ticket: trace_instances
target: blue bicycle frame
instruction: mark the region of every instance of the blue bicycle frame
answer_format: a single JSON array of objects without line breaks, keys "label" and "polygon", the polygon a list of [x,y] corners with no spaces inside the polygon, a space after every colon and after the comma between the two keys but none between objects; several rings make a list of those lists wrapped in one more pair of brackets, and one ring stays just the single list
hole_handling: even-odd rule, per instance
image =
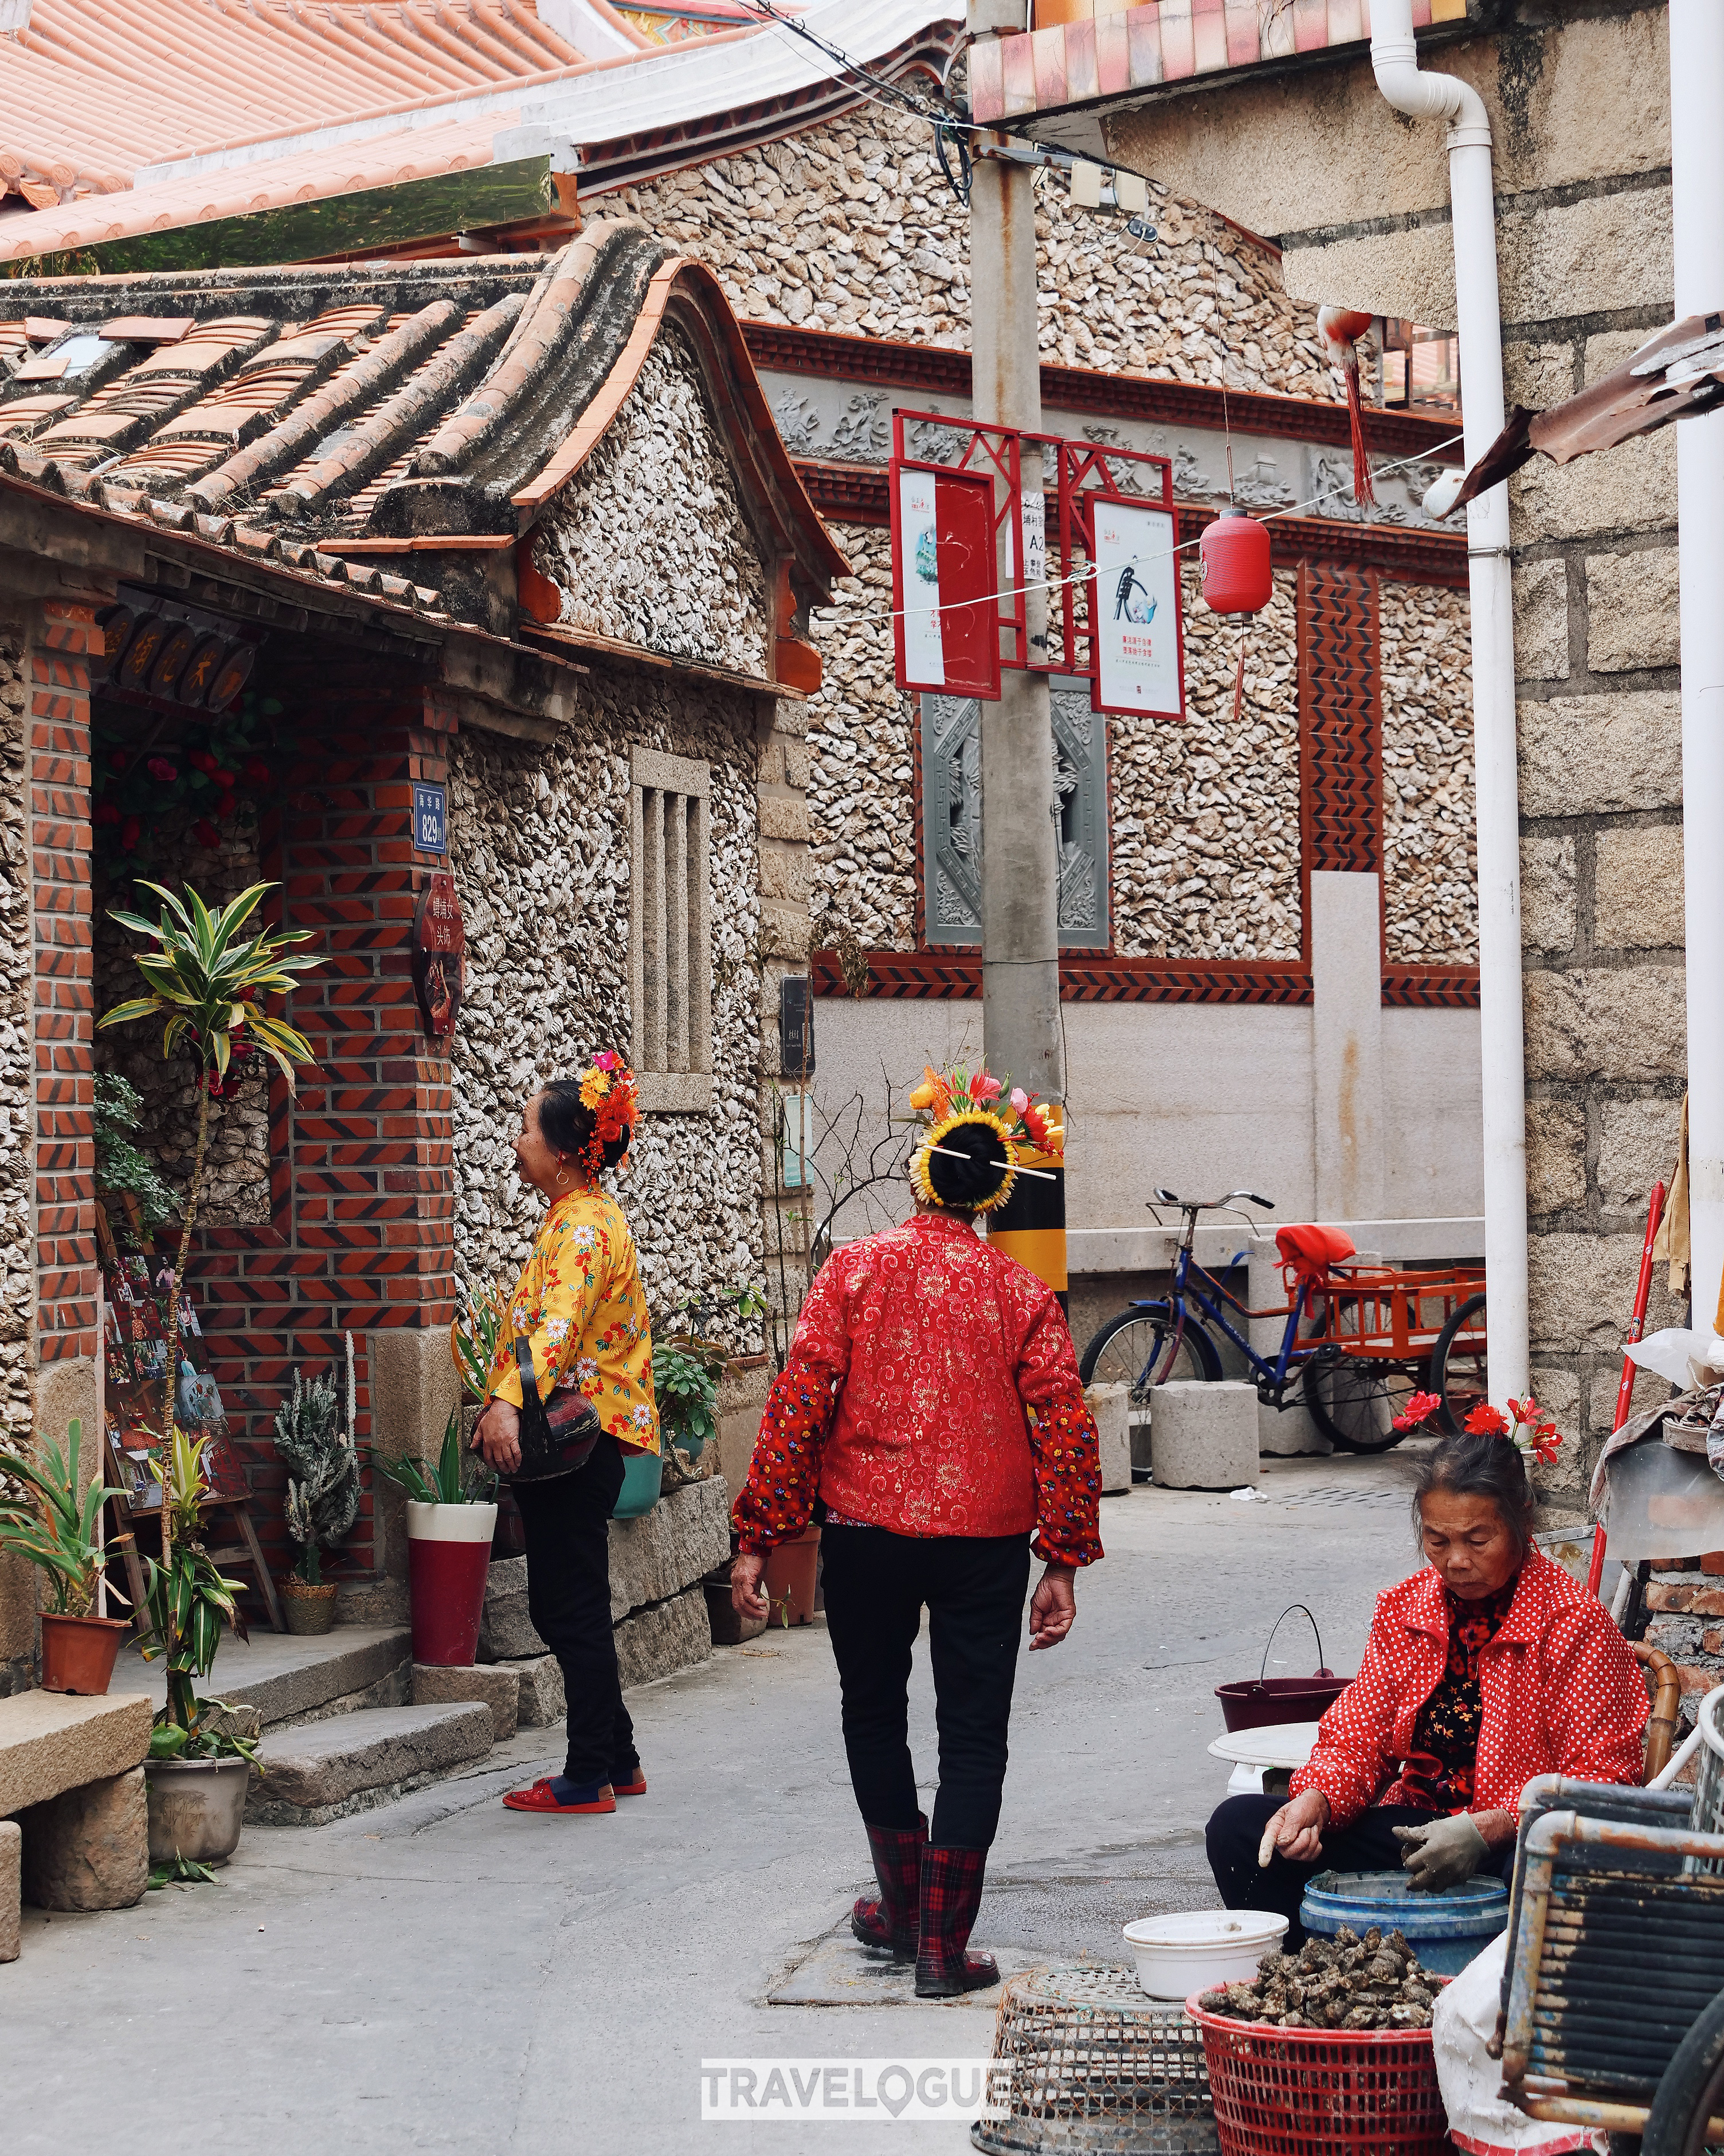
[{"label": "blue bicycle frame", "polygon": [[[1299,1327],[1308,1312],[1312,1285],[1302,1279],[1290,1309],[1277,1354],[1272,1362],[1260,1355],[1228,1317],[1229,1308],[1244,1318],[1276,1313],[1254,1313],[1194,1258],[1193,1242],[1198,1212],[1216,1208],[1183,1204],[1185,1224],[1176,1257],[1172,1284],[1165,1302],[1171,1321],[1166,1347],[1159,1360],[1162,1370],[1173,1368],[1187,1322],[1188,1292],[1205,1322],[1218,1327],[1244,1355],[1255,1380],[1260,1399],[1279,1409],[1285,1404],[1285,1395],[1290,1376],[1302,1376],[1304,1367],[1323,1347],[1321,1342],[1299,1342]],[[1133,1301],[1126,1306],[1137,1309],[1162,1308],[1162,1299]],[[1150,1384],[1163,1382],[1159,1371],[1144,1375]],[[1231,1262],[1237,1265],[1247,1255],[1241,1250]]]}]

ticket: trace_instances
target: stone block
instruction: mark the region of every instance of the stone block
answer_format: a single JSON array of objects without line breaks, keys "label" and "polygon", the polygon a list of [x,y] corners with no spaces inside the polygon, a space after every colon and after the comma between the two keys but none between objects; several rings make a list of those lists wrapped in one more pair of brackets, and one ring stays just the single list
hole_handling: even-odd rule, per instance
[{"label": "stone block", "polygon": [[1580,303],[1598,312],[1638,308],[1669,309],[1674,281],[1670,195],[1667,186],[1584,197],[1577,201],[1498,213],[1497,244],[1503,319],[1520,325],[1569,318]]},{"label": "stone block", "polygon": [[1576,845],[1573,835],[1523,835],[1521,843],[1521,938],[1524,949],[1556,953],[1565,952],[1573,948],[1578,936]]},{"label": "stone block", "polygon": [[1674,531],[1676,495],[1675,434],[1670,430],[1620,445],[1607,456],[1583,456],[1562,466],[1540,455],[1510,479],[1512,526],[1517,543],[1525,545],[1541,540],[1566,541],[1629,531]]},{"label": "stone block", "polygon": [[1578,1104],[1556,1101],[1531,1101],[1526,1106],[1527,1188],[1529,1212],[1534,1216],[1585,1205],[1587,1194],[1587,1133],[1585,1109]]},{"label": "stone block", "polygon": [[722,1478],[712,1478],[670,1491],[650,1512],[639,1520],[612,1522],[610,1532],[610,1573],[613,1621],[643,1606],[664,1602],[694,1584],[730,1556],[729,1493]]},{"label": "stone block", "polygon": [[625,1690],[665,1676],[706,1660],[713,1650],[704,1590],[698,1585],[670,1600],[636,1613],[614,1627],[619,1673]]},{"label": "stone block", "polygon": [[1644,1214],[1653,1183],[1661,1178],[1669,1185],[1674,1168],[1680,1135],[1680,1103],[1675,1100],[1646,1099],[1637,1101],[1606,1101],[1600,1107],[1601,1136],[1597,1174],[1601,1199],[1607,1210]]},{"label": "stone block", "polygon": [[1675,547],[1661,547],[1635,552],[1590,556],[1587,562],[1587,661],[1589,670],[1605,673],[1676,665],[1680,663],[1678,554]]},{"label": "stone block", "polygon": [[793,850],[762,853],[759,859],[760,893],[762,897],[797,901],[806,909],[810,889],[809,873],[806,852],[801,847]]},{"label": "stone block", "polygon": [[555,1656],[548,1654],[495,1666],[510,1669],[516,1676],[518,1686],[517,1727],[523,1728],[541,1728],[562,1722],[567,1712],[565,1684],[560,1664]]},{"label": "stone block", "polygon": [[141,1763],[147,1751],[154,1708],[148,1696],[142,1693],[89,1698],[33,1690],[0,1700],[0,1816],[9,1815],[88,1782],[110,1779]]},{"label": "stone block", "polygon": [[1680,948],[1685,944],[1683,835],[1680,824],[1601,829],[1596,838],[1594,943],[1604,949]]},{"label": "stone block", "polygon": [[21,1948],[21,1881],[22,1831],[16,1820],[0,1820],[0,1964],[18,1959]]},{"label": "stone block", "polygon": [[1597,1078],[1634,1083],[1684,1075],[1686,1046],[1685,976],[1680,968],[1650,964],[1619,969],[1535,970],[1524,976],[1526,1071],[1529,1078],[1573,1081]]},{"label": "stone block", "polygon": [[1565,680],[1570,673],[1567,565],[1561,558],[1516,564],[1512,574],[1516,675],[1521,680]]},{"label": "stone block", "polygon": [[1257,1483],[1259,1475],[1257,1399],[1255,1386],[1237,1380],[1215,1383],[1173,1383],[1157,1388],[1151,1435],[1155,1484],[1164,1488],[1229,1489]]},{"label": "stone block", "polygon": [[1100,1442],[1101,1489],[1104,1494],[1128,1493],[1132,1487],[1130,1399],[1130,1388],[1124,1383],[1090,1386],[1084,1394],[1095,1421]]},{"label": "stone block", "polygon": [[759,834],[763,840],[783,841],[805,845],[811,836],[808,814],[805,802],[762,793],[758,798]]},{"label": "stone block", "polygon": [[1529,817],[1609,814],[1681,805],[1680,698],[1672,690],[1606,690],[1593,695],[1521,701],[1517,711],[1521,814]]},{"label": "stone block", "polygon": [[493,1744],[491,1709],[482,1702],[376,1709],[267,1734],[258,1753],[264,1776],[253,1782],[246,1817],[262,1823],[313,1824],[388,1798],[486,1754]]},{"label": "stone block", "polygon": [[1504,344],[1503,357],[1506,398],[1511,403],[1519,403],[1535,411],[1545,410],[1576,393],[1575,347],[1572,342],[1528,342],[1510,340]]},{"label": "stone block", "polygon": [[494,1560],[489,1568],[478,1645],[479,1661],[488,1663],[542,1656],[550,1651],[532,1625],[527,1600],[527,1559],[524,1557]]},{"label": "stone block", "polygon": [[490,1708],[495,1740],[500,1743],[515,1734],[518,1722],[521,1681],[517,1670],[505,1664],[491,1664],[467,1668],[413,1665],[412,1675],[412,1704],[419,1707],[451,1702],[480,1701]]},{"label": "stone block", "polygon": [[1619,1348],[1624,1316],[1632,1306],[1643,1239],[1639,1233],[1610,1235],[1557,1233],[1528,1238],[1530,1328],[1535,1358],[1539,1350],[1573,1351],[1589,1348],[1609,1352]]},{"label": "stone block", "polygon": [[147,1804],[143,1768],[138,1767],[106,1780],[85,1784],[23,1812],[18,1822],[23,1830],[23,1897],[33,1905],[50,1910],[91,1911],[125,1908],[140,1901],[147,1889],[149,1868]]}]

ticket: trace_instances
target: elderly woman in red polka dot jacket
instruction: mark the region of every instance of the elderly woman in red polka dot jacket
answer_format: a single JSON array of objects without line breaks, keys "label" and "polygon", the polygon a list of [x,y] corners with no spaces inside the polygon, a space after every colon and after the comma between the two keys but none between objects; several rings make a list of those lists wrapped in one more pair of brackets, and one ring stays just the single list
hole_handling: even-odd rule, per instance
[{"label": "elderly woman in red polka dot jacket", "polygon": [[[1266,1909],[1288,1916],[1290,1946],[1301,1942],[1299,1908],[1307,1881],[1321,1870],[1359,1871],[1404,1866],[1414,1889],[1436,1890],[1485,1871],[1506,1877],[1514,1856],[1518,1799],[1526,1783],[1541,1773],[1622,1785],[1640,1783],[1648,1701],[1639,1667],[1605,1610],[1532,1544],[1533,1496],[1516,1432],[1488,1407],[1469,1417],[1469,1430],[1442,1440],[1422,1465],[1414,1503],[1414,1523],[1429,1567],[1380,1597],[1358,1676],[1323,1716],[1311,1760],[1291,1778],[1289,1801],[1243,1794],[1224,1802],[1208,1825],[1208,1858],[1225,1906]],[[1532,1441],[1550,1441],[1548,1424]]]}]

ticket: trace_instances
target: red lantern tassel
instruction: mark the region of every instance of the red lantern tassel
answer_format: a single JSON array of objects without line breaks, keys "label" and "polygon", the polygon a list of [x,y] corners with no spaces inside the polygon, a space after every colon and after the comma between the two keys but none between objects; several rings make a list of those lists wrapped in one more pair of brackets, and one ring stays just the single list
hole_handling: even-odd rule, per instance
[{"label": "red lantern tassel", "polygon": [[1355,352],[1345,375],[1353,459],[1353,495],[1356,503],[1363,506],[1376,506],[1373,473],[1363,431],[1359,370]]},{"label": "red lantern tassel", "polygon": [[1358,506],[1376,506],[1374,484],[1363,432],[1357,340],[1369,330],[1373,318],[1368,313],[1326,306],[1318,311],[1317,327],[1332,366],[1342,375],[1347,399],[1353,460],[1353,497]]}]

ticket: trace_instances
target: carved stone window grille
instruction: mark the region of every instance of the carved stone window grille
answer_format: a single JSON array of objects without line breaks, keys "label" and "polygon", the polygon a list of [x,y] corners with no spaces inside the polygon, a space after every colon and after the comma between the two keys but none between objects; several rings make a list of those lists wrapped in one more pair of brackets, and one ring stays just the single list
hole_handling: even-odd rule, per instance
[{"label": "carved stone window grille", "polygon": [[[926,696],[921,701],[924,888],[924,941],[930,946],[977,946],[981,940],[981,704],[976,700]],[[1063,947],[1106,948],[1111,943],[1106,721],[1091,711],[1088,679],[1054,675],[1050,682],[1060,865],[1059,940]]]},{"label": "carved stone window grille", "polygon": [[712,1037],[710,864],[710,767],[706,763],[637,747],[631,752],[631,838],[630,984],[633,1019],[632,1057],[643,1111],[706,1111],[711,1105]]}]

